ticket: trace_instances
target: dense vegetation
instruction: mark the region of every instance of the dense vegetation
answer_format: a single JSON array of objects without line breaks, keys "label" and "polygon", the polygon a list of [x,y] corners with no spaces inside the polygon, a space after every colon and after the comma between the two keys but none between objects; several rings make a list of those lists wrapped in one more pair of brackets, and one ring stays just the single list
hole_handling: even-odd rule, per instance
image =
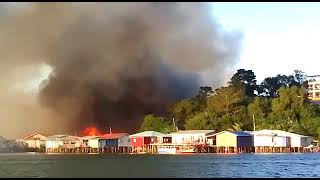
[{"label": "dense vegetation", "polygon": [[306,77],[303,72],[297,70],[291,75],[278,75],[274,77],[265,78],[260,84],[257,85],[255,73],[251,70],[239,69],[232,77],[226,86],[218,88],[214,90],[210,87],[200,87],[199,92],[196,96],[176,102],[168,107],[168,112],[171,116],[163,117],[157,117],[152,114],[146,115],[140,130],[153,130],[166,133],[175,131],[178,129],[196,130],[197,129],[215,129],[216,131],[229,130],[233,131],[244,130],[278,129],[305,135],[309,135],[320,138],[320,106],[309,102],[306,91]]}]

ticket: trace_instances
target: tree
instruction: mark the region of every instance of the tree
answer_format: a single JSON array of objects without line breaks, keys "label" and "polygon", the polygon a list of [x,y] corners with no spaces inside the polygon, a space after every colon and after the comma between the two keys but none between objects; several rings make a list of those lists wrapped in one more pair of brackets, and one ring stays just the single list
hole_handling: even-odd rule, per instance
[{"label": "tree", "polygon": [[213,92],[212,88],[208,86],[202,86],[201,88],[200,86],[199,92],[197,96],[193,98],[191,98],[191,101],[194,101],[197,106],[197,111],[200,112],[204,111],[207,107],[207,97],[209,97]]},{"label": "tree", "polygon": [[253,102],[251,102],[248,106],[248,114],[251,118],[254,114],[255,118],[264,118],[272,111],[271,108],[271,102],[268,98],[262,97],[256,97]]},{"label": "tree", "polygon": [[272,112],[271,107],[271,99],[263,97],[256,97],[247,107],[248,116],[251,121],[252,121],[252,124],[254,120],[256,129],[262,129],[266,128],[265,126],[265,122],[268,115],[269,114]]},{"label": "tree", "polygon": [[320,118],[318,117],[312,117],[314,118],[310,118],[302,119],[301,121],[301,125],[304,129],[305,134],[308,135],[315,137],[320,138]]},{"label": "tree", "polygon": [[237,88],[244,88],[245,90],[245,94],[249,97],[254,97],[256,92],[258,91],[258,87],[256,83],[256,77],[253,71],[251,70],[239,69],[236,74],[234,74],[229,82],[229,84],[234,86]]},{"label": "tree", "polygon": [[217,118],[216,114],[212,113],[204,112],[202,112],[198,114],[191,118],[186,120],[185,129],[190,130],[195,130],[210,129],[214,129],[214,122]]},{"label": "tree", "polygon": [[300,133],[303,131],[303,127],[300,122],[305,109],[304,104],[305,104],[304,89],[301,87],[294,86],[290,87],[281,87],[278,91],[279,95],[278,97],[273,99],[271,104],[272,112],[268,115],[267,119],[267,123],[269,126],[269,128],[278,129],[291,132]]},{"label": "tree", "polygon": [[144,117],[144,120],[141,126],[140,131],[155,131],[165,133],[169,133],[175,130],[175,129],[174,125],[169,123],[164,117],[156,117],[152,114],[149,114]]},{"label": "tree", "polygon": [[231,128],[227,129],[230,131],[242,131],[242,125],[243,127],[242,123],[234,123]]},{"label": "tree", "polygon": [[248,116],[247,107],[248,106],[238,106],[234,108],[233,113],[229,116],[231,116],[231,120],[234,126],[235,125],[240,125],[239,127],[243,130],[252,130],[253,128],[253,123],[252,119]]},{"label": "tree", "polygon": [[273,98],[277,96],[277,90],[281,87],[286,87],[295,86],[302,87],[300,86],[305,86],[307,81],[306,80],[306,76],[302,71],[296,70],[295,70],[293,74],[288,76],[286,75],[282,75],[278,74],[277,76],[273,77],[268,77],[263,80],[260,85],[259,90],[260,91],[259,94],[263,96],[273,97]]},{"label": "tree", "polygon": [[305,95],[304,90],[302,87],[293,86],[291,87],[283,87],[278,90],[279,94],[279,97],[275,98],[272,102],[272,109],[273,113],[277,113],[283,115],[286,120],[288,118],[293,119],[300,119],[300,114],[301,112],[304,108],[304,100],[305,102],[304,93]]},{"label": "tree", "polygon": [[294,77],[293,76],[279,75],[275,76],[277,77],[271,77],[265,78],[261,84],[260,85],[260,94],[264,96],[275,98],[277,95],[277,90],[281,87],[285,87],[289,86],[294,79]]},{"label": "tree", "polygon": [[235,104],[239,103],[244,99],[245,95],[245,93],[243,89],[238,89],[232,85],[228,85],[230,86],[220,88],[215,91],[216,94],[210,97],[208,104],[209,108],[215,109],[214,110],[214,111],[221,114],[222,113],[224,113],[226,115],[228,115],[230,111]]},{"label": "tree", "polygon": [[306,75],[303,71],[299,70],[294,70],[294,72],[293,76],[296,82],[297,82],[296,85],[299,86],[303,85],[307,80],[307,76]]},{"label": "tree", "polygon": [[183,129],[184,128],[185,120],[192,117],[193,116],[198,112],[199,112],[201,108],[198,101],[194,98],[189,98],[191,99],[185,99],[173,104],[169,110],[172,115],[177,121],[177,127],[178,125],[179,129]]}]

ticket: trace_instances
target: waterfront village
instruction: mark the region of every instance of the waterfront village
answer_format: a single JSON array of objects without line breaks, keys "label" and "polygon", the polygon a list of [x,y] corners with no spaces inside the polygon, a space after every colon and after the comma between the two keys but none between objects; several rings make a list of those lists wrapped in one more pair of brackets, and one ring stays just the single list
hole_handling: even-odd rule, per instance
[{"label": "waterfront village", "polygon": [[65,135],[58,135],[46,136],[36,133],[27,136],[22,139],[14,140],[10,140],[0,137],[0,152],[37,152],[50,154],[61,153],[84,153],[88,154],[107,153],[145,154],[171,154],[194,153],[305,153],[318,152],[318,147],[312,137],[287,132],[279,130],[240,131],[227,131],[217,132],[214,130],[182,130],[177,132],[166,134],[154,131],[146,131],[130,135],[126,133],[111,133],[98,136],[85,136],[81,137],[64,134]]},{"label": "waterfront village", "polygon": [[[287,132],[280,126],[262,126],[256,131],[245,131],[240,129],[256,129],[247,127],[236,128],[232,130],[216,126],[219,130],[193,130],[191,129],[210,129],[215,126],[202,128],[193,126],[193,121],[206,118],[204,115],[197,118],[189,120],[185,125],[192,125],[187,127],[188,130],[180,130],[166,133],[153,131],[149,129],[141,129],[142,132],[130,135],[127,133],[112,133],[111,128],[108,134],[94,133],[84,134],[82,136],[63,134],[47,136],[37,133],[31,134],[21,139],[9,140],[0,136],[0,152],[35,152],[51,154],[56,153],[116,153],[139,154],[169,154],[192,153],[296,153],[319,152],[318,142],[313,139],[320,135],[311,128],[313,126],[318,126],[317,122],[320,115],[316,109],[319,95],[319,81],[312,79],[308,81],[308,99],[305,103],[295,102],[297,98],[291,99],[291,103],[298,104],[303,104],[299,108],[303,110],[308,110],[312,116],[302,119],[295,119],[300,121],[299,127],[302,127],[313,130],[307,134],[313,134],[313,137],[299,134],[291,133],[294,131]],[[265,99],[266,105],[271,111],[256,110],[263,113],[259,115],[270,125],[278,123],[283,126],[283,122],[272,119],[268,119],[270,114],[277,117],[286,117],[281,115],[285,114],[286,116],[292,112],[290,108],[295,107],[289,104],[280,105],[288,109],[279,109],[282,111],[272,112],[279,107],[274,106],[279,104],[281,97],[285,103],[291,98],[286,96],[285,92],[293,97],[300,97],[305,94],[303,88],[294,87],[283,87],[278,90],[280,92],[279,97],[275,97],[270,99]],[[254,101],[246,107],[252,110],[252,107],[259,107],[264,105],[261,103],[264,97],[256,97]],[[252,71],[248,71],[241,69],[230,79],[240,79],[235,77],[242,77],[242,74],[250,73],[255,77]],[[162,119],[146,116],[152,120],[156,120],[160,122]],[[213,116],[209,117],[219,121],[219,117]],[[215,102],[219,102],[219,97],[215,97]],[[210,94],[207,98],[214,98]],[[202,106],[194,109],[202,109]],[[289,116],[294,120],[295,116]],[[217,96],[222,94],[219,92]],[[197,112],[201,115],[202,112]],[[297,93],[299,89],[300,94]],[[220,109],[213,109],[217,111]]]}]

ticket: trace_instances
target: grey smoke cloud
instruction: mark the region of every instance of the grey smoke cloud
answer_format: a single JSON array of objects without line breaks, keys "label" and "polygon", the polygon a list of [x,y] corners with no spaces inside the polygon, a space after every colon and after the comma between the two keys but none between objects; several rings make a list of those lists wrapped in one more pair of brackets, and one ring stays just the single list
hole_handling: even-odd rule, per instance
[{"label": "grey smoke cloud", "polygon": [[[30,3],[19,8],[14,9],[0,19],[0,45],[1,71],[3,77],[9,69],[13,71],[18,67],[43,63],[50,65],[53,71],[49,79],[42,83],[36,102],[37,118],[32,111],[28,112],[20,111],[17,104],[11,108],[12,112],[23,113],[23,118],[17,117],[15,122],[24,121],[31,124],[35,122],[52,122],[50,126],[41,124],[33,129],[44,129],[48,132],[61,126],[66,130],[73,133],[74,128],[81,128],[90,124],[94,124],[101,127],[111,124],[116,129],[131,131],[138,128],[144,115],[148,113],[154,113],[163,114],[167,103],[194,95],[203,82],[200,74],[205,71],[215,72],[211,82],[218,82],[224,78],[228,68],[234,64],[239,51],[240,38],[237,34],[224,32],[212,16],[212,9],[205,3],[141,2],[143,3]],[[11,82],[9,78],[5,84],[2,78],[0,82],[4,87]]]}]

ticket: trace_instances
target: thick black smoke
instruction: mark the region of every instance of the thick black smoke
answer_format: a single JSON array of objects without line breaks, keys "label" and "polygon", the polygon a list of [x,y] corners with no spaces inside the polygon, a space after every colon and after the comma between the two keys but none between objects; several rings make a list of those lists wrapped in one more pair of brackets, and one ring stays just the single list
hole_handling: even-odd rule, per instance
[{"label": "thick black smoke", "polygon": [[117,129],[128,130],[138,129],[145,113],[164,114],[166,105],[171,102],[194,95],[197,91],[201,83],[200,73],[209,69],[217,72],[217,76],[211,78],[217,81],[227,72],[225,67],[233,65],[237,54],[238,38],[224,32],[214,21],[210,6],[206,3],[198,3],[147,2],[143,3],[32,3],[19,8],[6,19],[0,33],[1,42],[7,42],[1,44],[2,58],[11,60],[4,64],[9,67],[30,64],[46,63],[52,67],[53,71],[48,80],[42,83],[38,97],[43,107],[48,108],[57,114],[59,118],[69,122],[77,129],[92,124],[102,127],[110,125]]}]

